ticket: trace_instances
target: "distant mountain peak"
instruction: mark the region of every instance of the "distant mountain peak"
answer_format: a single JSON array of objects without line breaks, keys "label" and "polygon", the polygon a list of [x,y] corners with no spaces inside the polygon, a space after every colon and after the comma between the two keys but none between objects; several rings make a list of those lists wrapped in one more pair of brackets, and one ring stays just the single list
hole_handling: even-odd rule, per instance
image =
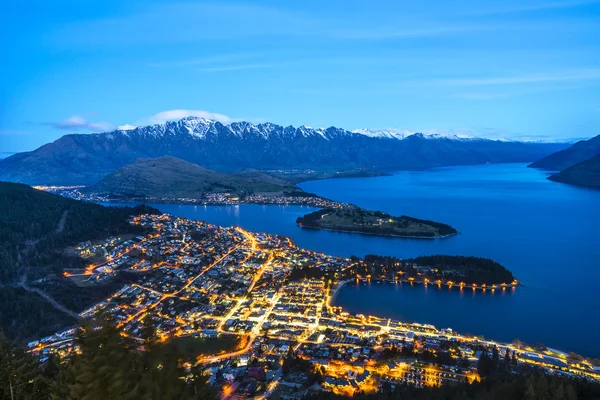
[{"label": "distant mountain peak", "polygon": [[485,140],[496,141],[501,139],[480,138],[465,134],[437,132],[414,132],[407,130],[384,129],[380,130],[364,129],[356,129],[351,131],[368,137],[390,139],[404,140],[410,137],[424,139],[433,139],[466,140]]},{"label": "distant mountain peak", "polygon": [[501,141],[507,141],[503,139],[479,138],[464,133],[444,132],[415,132],[407,130],[385,129],[360,129],[348,130],[336,127],[322,128],[314,128],[306,124],[296,127],[292,125],[284,126],[268,122],[256,124],[248,121],[235,121],[226,123],[197,116],[189,116],[179,120],[169,121],[164,123],[139,127],[127,126],[127,128],[104,133],[110,139],[120,135],[140,134],[153,137],[186,134],[193,138],[202,140],[224,134],[231,135],[241,138],[252,138],[265,140],[274,137],[280,138],[293,136],[312,137],[320,137],[328,141],[334,136],[350,136],[359,135],[364,137],[391,140],[404,140],[408,138],[419,139],[442,139],[460,141],[478,140]]},{"label": "distant mountain peak", "polygon": [[396,139],[404,139],[408,136],[414,133],[406,131],[400,132],[389,130],[382,130],[360,129],[356,129],[351,132],[356,133],[369,137],[379,138]]}]

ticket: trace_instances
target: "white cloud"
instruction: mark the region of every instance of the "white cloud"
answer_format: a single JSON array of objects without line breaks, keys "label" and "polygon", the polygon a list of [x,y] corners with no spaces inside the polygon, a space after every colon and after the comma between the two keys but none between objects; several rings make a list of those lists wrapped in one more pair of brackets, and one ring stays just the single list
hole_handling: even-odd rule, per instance
[{"label": "white cloud", "polygon": [[160,124],[164,123],[168,121],[179,120],[190,116],[195,117],[199,117],[224,123],[228,123],[232,122],[236,120],[226,115],[202,110],[177,109],[160,112],[155,114],[148,119],[150,123],[156,124]]},{"label": "white cloud", "polygon": [[130,124],[125,124],[117,127],[117,129],[124,131],[136,129],[138,127]]},{"label": "white cloud", "polygon": [[104,121],[98,122],[92,122],[87,120],[81,116],[73,115],[61,121],[55,122],[48,122],[43,124],[52,126],[58,129],[71,130],[87,130],[95,132],[100,132],[109,131],[115,128],[113,125],[109,123]]},{"label": "white cloud", "polygon": [[264,118],[236,118],[223,114],[204,110],[184,109],[174,109],[165,111],[159,112],[149,117],[138,120],[133,124],[128,124],[120,125],[117,129],[126,130],[130,130],[142,126],[157,124],[163,124],[169,121],[177,121],[187,117],[192,117],[203,118],[208,120],[217,121],[226,124],[234,122],[245,121],[256,123],[260,123],[265,121]]},{"label": "white cloud", "polygon": [[493,86],[502,85],[525,84],[543,83],[552,82],[563,82],[600,79],[600,69],[575,69],[557,72],[528,74],[511,76],[493,77],[473,78],[440,79],[410,82],[406,82],[408,86],[452,87],[469,86]]},{"label": "white cloud", "polygon": [[[217,40],[256,37],[324,38],[350,40],[382,40],[445,36],[486,30],[505,29],[505,26],[496,24],[475,25],[461,21],[438,20],[432,17],[429,8],[426,14],[408,11],[393,13],[373,21],[366,18],[360,18],[349,26],[348,19],[343,12],[338,16],[318,10],[309,12],[283,6],[274,6],[207,1],[203,2],[180,2],[176,1],[142,7],[131,6],[127,12],[100,19],[80,21],[66,25],[48,35],[49,40],[62,46],[80,46],[86,48],[98,46],[165,45],[176,43],[190,43]],[[209,57],[190,61],[194,65],[217,61]],[[182,65],[176,61],[156,65]],[[183,61],[183,65],[189,65],[188,61]]]}]

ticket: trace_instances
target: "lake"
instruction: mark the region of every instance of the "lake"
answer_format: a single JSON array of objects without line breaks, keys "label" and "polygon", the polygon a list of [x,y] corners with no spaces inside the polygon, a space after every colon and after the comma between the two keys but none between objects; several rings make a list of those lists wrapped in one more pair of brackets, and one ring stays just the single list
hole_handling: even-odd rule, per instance
[{"label": "lake", "polygon": [[443,239],[406,239],[302,229],[295,225],[295,218],[314,210],[308,207],[246,205],[225,207],[158,204],[154,206],[165,212],[225,226],[238,225],[248,229],[286,235],[292,238],[299,246],[336,255],[364,255],[369,253],[407,257],[431,254],[472,255],[491,258],[505,265],[525,286],[506,292],[486,293],[417,286],[388,284],[352,285],[343,287],[335,301],[352,313],[364,313],[436,325],[506,341],[516,338],[600,358],[600,297],[597,292],[600,281],[600,242],[596,236],[600,221],[600,191],[574,187],[546,180],[547,173],[517,163],[441,168],[425,171],[398,172],[391,176],[367,178],[334,179],[306,182],[300,185],[305,190],[335,200],[352,203],[365,208],[385,211],[395,215],[405,215],[447,223],[459,230],[459,235]]}]

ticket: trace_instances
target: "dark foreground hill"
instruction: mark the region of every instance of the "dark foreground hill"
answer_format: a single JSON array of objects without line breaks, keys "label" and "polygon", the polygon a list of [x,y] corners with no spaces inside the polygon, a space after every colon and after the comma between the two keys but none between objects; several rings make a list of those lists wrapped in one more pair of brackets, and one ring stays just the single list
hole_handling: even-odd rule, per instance
[{"label": "dark foreground hill", "polygon": [[242,171],[238,174],[231,174],[210,170],[174,157],[166,156],[152,159],[138,159],[132,163],[111,173],[95,184],[85,189],[91,193],[107,193],[131,197],[198,197],[206,193],[265,194],[281,194],[286,191],[302,191],[281,179],[263,173],[259,171]]},{"label": "dark foreground hill", "polygon": [[581,186],[600,188],[600,154],[590,159],[577,164],[570,167],[557,174],[551,175],[548,179],[558,182]]},{"label": "dark foreground hill", "polygon": [[135,233],[137,228],[128,223],[129,215],[157,211],[144,206],[132,208],[126,207],[106,207],[96,204],[72,200],[35,189],[22,184],[0,182],[0,329],[10,338],[26,339],[36,336],[47,334],[74,322],[70,317],[54,308],[37,294],[25,290],[21,285],[23,281],[41,278],[60,271],[54,269],[54,263],[60,256],[59,252],[65,247],[88,239],[101,238],[120,233]]},{"label": "dark foreground hill", "polygon": [[600,135],[588,140],[583,140],[576,143],[570,147],[552,154],[537,161],[528,166],[530,167],[556,171],[561,171],[577,164],[583,162],[600,154]]},{"label": "dark foreground hill", "polygon": [[256,125],[246,122],[236,122],[228,124],[192,117],[162,124],[96,134],[70,134],[30,152],[16,154],[0,161],[0,180],[37,184],[93,184],[108,174],[141,158],[154,158],[168,155],[218,171],[232,171],[250,168],[266,170],[296,170],[300,169],[340,171],[367,169],[379,171],[422,169],[443,166],[515,162],[530,162],[565,148],[566,144],[550,143],[529,143],[461,138],[449,136],[414,134],[407,136],[385,134],[381,132],[355,132],[335,127],[314,129],[306,126],[296,127],[265,123]]}]

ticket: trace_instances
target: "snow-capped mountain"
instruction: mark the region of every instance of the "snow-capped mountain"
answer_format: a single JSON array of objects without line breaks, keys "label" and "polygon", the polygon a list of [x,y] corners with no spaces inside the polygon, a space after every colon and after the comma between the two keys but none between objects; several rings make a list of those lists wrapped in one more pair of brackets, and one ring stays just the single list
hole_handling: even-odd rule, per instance
[{"label": "snow-capped mountain", "polygon": [[415,133],[404,131],[400,132],[388,130],[382,130],[360,129],[356,129],[351,132],[364,135],[369,137],[387,139],[396,139],[400,140],[405,138]]},{"label": "snow-capped mountain", "polygon": [[407,132],[360,130],[352,131],[334,127],[322,128],[283,126],[271,123],[232,122],[228,124],[196,117],[189,117],[180,120],[140,127],[125,126],[114,131],[96,134],[70,134],[30,152],[19,153],[0,161],[0,179],[34,184],[86,184],[96,182],[109,173],[132,162],[136,159],[172,156],[209,168],[224,171],[248,168],[281,169],[304,168],[338,170],[361,168],[380,170],[420,169],[439,166],[501,162],[525,162],[535,160],[567,146],[560,144],[540,144],[498,141],[439,134],[427,134]]}]

